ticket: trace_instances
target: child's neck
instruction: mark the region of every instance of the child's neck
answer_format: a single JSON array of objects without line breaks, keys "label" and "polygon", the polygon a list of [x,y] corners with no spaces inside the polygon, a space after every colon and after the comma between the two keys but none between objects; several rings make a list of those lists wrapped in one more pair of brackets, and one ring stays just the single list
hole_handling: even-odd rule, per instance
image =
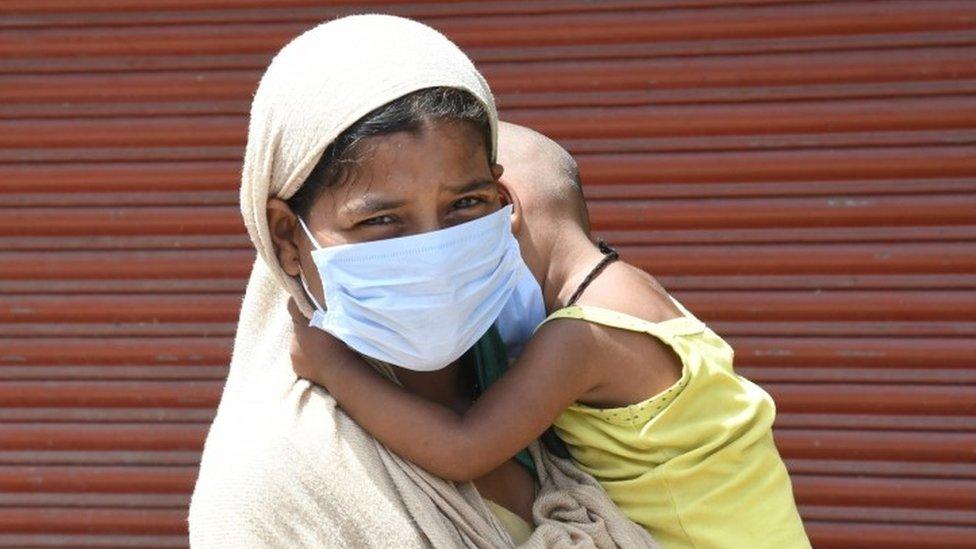
[{"label": "child's neck", "polygon": [[586,277],[602,258],[602,254],[583,229],[562,232],[555,240],[548,257],[548,268],[543,286],[543,295],[547,314],[566,306],[573,294]]}]

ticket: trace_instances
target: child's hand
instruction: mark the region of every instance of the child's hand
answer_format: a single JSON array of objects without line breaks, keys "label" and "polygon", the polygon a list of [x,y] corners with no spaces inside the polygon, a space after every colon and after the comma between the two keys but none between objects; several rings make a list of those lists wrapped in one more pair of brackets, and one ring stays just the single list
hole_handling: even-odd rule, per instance
[{"label": "child's hand", "polygon": [[317,384],[328,387],[329,367],[335,360],[338,353],[353,353],[341,341],[325,331],[309,326],[309,319],[304,316],[299,309],[294,299],[289,299],[287,308],[293,320],[294,333],[290,351],[294,373],[301,378],[307,379]]}]

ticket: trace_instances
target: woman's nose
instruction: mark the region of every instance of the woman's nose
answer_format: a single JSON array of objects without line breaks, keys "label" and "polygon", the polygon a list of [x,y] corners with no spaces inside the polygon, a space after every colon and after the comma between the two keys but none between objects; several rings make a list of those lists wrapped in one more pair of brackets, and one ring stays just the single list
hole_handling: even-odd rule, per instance
[{"label": "woman's nose", "polygon": [[441,229],[446,228],[445,220],[435,211],[433,212],[427,212],[415,218],[415,222],[412,233],[419,234],[436,231]]}]

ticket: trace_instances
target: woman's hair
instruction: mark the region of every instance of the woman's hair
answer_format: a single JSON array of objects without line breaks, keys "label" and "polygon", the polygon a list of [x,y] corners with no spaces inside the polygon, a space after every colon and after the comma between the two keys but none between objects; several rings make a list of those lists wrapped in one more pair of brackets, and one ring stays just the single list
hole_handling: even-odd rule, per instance
[{"label": "woman's hair", "polygon": [[356,145],[361,140],[368,137],[404,132],[419,132],[424,123],[433,120],[446,120],[467,122],[473,124],[482,136],[486,151],[490,159],[491,139],[489,117],[486,107],[472,94],[462,89],[447,87],[433,87],[419,90],[403,96],[369,112],[346,129],[327,147],[309,175],[294,195],[286,201],[296,215],[305,218],[323,190],[344,180],[349,172],[349,167],[356,164],[362,157],[362,153]]}]

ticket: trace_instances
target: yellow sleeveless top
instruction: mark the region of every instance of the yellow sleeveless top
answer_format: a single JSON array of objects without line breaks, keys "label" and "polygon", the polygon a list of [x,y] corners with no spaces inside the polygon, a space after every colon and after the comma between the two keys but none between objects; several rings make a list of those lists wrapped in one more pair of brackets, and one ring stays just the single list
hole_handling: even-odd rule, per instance
[{"label": "yellow sleeveless top", "polygon": [[500,505],[489,499],[483,499],[488,509],[495,517],[503,528],[509,535],[516,546],[521,545],[529,539],[534,531],[533,527],[517,514]]},{"label": "yellow sleeveless top", "polygon": [[552,313],[544,322],[562,318],[577,319],[654,336],[670,347],[683,363],[681,378],[668,389],[637,404],[613,409],[598,409],[576,403],[559,416],[553,425],[579,467],[597,479],[620,509],[635,522],[643,526],[665,548],[804,548],[810,545],[796,507],[788,473],[774,443],[771,429],[776,411],[771,397],[761,388],[733,372],[733,349],[676,301],[684,316],[655,323],[611,310],[587,306],[570,306]]}]

